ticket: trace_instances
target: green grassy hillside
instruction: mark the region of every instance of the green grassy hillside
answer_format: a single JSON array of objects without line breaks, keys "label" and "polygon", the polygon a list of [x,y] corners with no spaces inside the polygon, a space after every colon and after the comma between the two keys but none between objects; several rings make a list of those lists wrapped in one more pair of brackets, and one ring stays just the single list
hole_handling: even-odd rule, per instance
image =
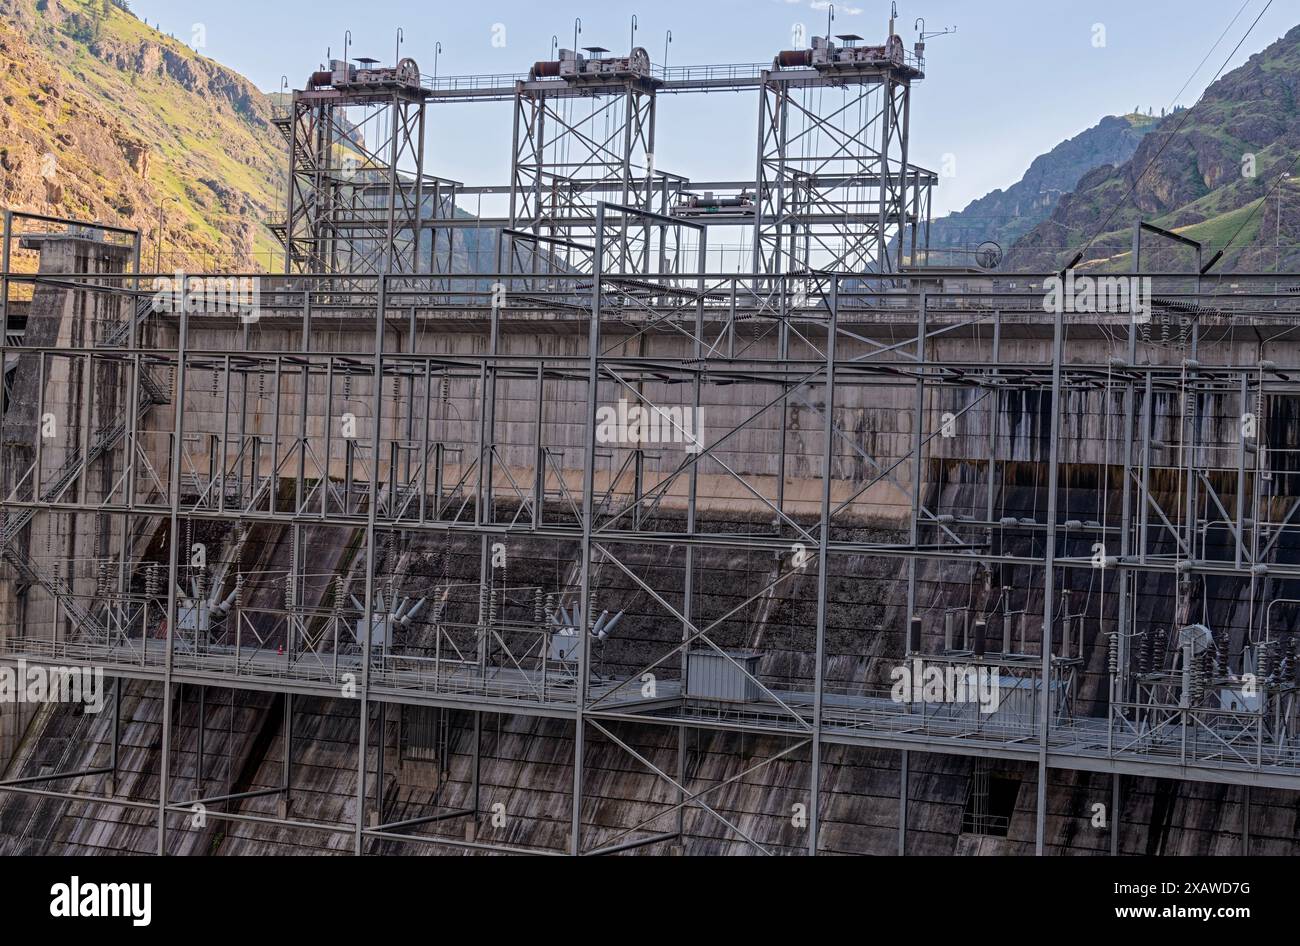
[{"label": "green grassy hillside", "polygon": [[[1208,255],[1223,249],[1223,268],[1293,270],[1300,266],[1300,179],[1282,176],[1300,174],[1300,26],[1211,85],[1194,108],[1169,117],[1142,140],[1130,161],[1083,176],[1074,192],[1062,197],[1050,218],[1021,238],[1008,256],[1007,265],[1018,269],[1048,270],[1062,265],[1091,239],[1083,265],[1126,265],[1133,221],[1143,219],[1203,242]],[[1175,265],[1176,248],[1154,244],[1151,265]]]},{"label": "green grassy hillside", "polygon": [[0,205],[14,209],[102,221],[141,230],[148,269],[154,266],[162,208],[163,268],[265,268],[279,257],[265,223],[280,202],[285,145],[271,122],[271,102],[241,76],[145,24],[115,3],[101,0],[0,0]]}]

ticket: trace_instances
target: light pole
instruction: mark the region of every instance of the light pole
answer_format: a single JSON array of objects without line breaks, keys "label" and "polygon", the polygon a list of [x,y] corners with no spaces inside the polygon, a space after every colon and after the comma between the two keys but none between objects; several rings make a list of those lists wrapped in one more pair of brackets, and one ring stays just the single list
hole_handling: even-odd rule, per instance
[{"label": "light pole", "polygon": [[168,202],[180,202],[180,198],[174,195],[166,198],[158,204],[158,237],[156,245],[156,261],[155,272],[161,275],[162,256],[164,237],[163,222],[164,224],[164,208]]}]

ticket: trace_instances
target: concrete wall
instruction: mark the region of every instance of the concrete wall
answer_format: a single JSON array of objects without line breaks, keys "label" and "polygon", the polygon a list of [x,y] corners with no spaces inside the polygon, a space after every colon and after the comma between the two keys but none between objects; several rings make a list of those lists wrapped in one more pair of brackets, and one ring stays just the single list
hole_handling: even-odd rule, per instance
[{"label": "concrete wall", "polygon": [[[357,442],[370,443],[374,386],[370,377],[335,378],[332,401],[320,376],[308,383],[282,362],[279,412],[275,411],[275,364],[267,359],[228,382],[226,354],[300,350],[298,330],[269,317],[251,330],[192,319],[189,346],[202,352],[186,372],[186,433],[223,436],[225,463],[234,461],[238,431],[273,438],[279,413],[279,456],[293,448],[306,399],[307,477],[345,475],[342,438],[327,434],[346,412],[357,415]],[[998,515],[1043,517],[1050,403],[1040,392],[947,388],[927,392],[923,431],[928,439],[924,502],[935,511],[982,513],[987,495],[984,460],[993,433],[998,463],[994,500]],[[856,498],[835,535],[867,542],[901,542],[910,516],[914,386],[907,376],[837,384],[832,471],[833,500],[846,499],[884,468],[892,475]],[[810,523],[820,505],[824,385],[814,385],[785,407],[762,408],[781,393],[774,385],[707,385],[704,389],[706,443],[758,412],[717,457],[769,501],[776,497],[782,417],[787,427],[786,513]],[[507,717],[487,724],[484,806],[503,802],[511,815],[495,841],[559,847],[566,842],[572,738],[566,724]],[[879,684],[902,653],[906,568],[901,559],[862,555],[833,559],[828,613],[827,682],[852,689]],[[541,444],[553,450],[568,490],[578,496],[585,443],[585,388],[582,382],[549,377],[540,391],[533,379],[503,379],[497,387],[497,515],[510,519],[517,506],[510,483],[531,484],[542,403]],[[1006,764],[994,770],[1017,785],[1008,838],[964,837],[961,820],[970,794],[974,760],[913,755],[913,853],[1023,853],[1032,843],[1033,768]],[[1123,848],[1126,853],[1196,853],[1233,851],[1239,826],[1239,791],[1133,779],[1124,816]],[[1070,391],[1061,404],[1064,513],[1090,519],[1115,510],[1126,441],[1117,400],[1096,389]],[[826,849],[844,853],[892,853],[896,829],[897,758],[892,753],[828,748]],[[0,850],[150,850],[149,812],[0,797]],[[354,819],[356,709],[343,701],[300,700],[296,710],[297,809],[305,818]],[[799,687],[813,678],[814,579],[797,576],[721,625],[713,638],[722,646],[764,650],[760,674],[773,684]],[[279,784],[279,698],[242,695],[230,710],[213,709],[207,725],[223,728],[206,793]],[[483,394],[477,377],[456,377],[443,397],[437,373],[426,412],[422,373],[416,382],[384,380],[385,440],[429,439],[473,452]],[[807,756],[797,754],[760,769],[716,795],[719,808],[777,851],[797,851],[803,843],[790,806],[807,802]],[[606,841],[671,802],[671,793],[613,745],[596,737],[589,778],[591,843]],[[1004,587],[1029,614],[1042,614],[1041,572],[1006,572],[985,592],[974,569],[924,561],[917,570],[926,649],[938,645],[945,607],[995,610]],[[594,653],[597,673],[632,673],[674,643],[681,631],[618,570],[605,562],[594,570],[597,596],[628,611],[618,635]],[[428,804],[462,805],[469,780],[466,718],[455,716],[446,767],[392,757],[384,790],[391,818],[428,814]],[[9,772],[16,775],[102,763],[107,737],[104,721],[49,707],[40,713]],[[478,583],[479,543],[422,536],[381,557],[380,572],[405,594],[428,594],[448,580]],[[784,567],[769,552],[712,550],[698,555],[698,618],[712,621],[755,593]],[[1048,844],[1061,852],[1105,851],[1108,836],[1087,824],[1093,801],[1109,801],[1109,785],[1098,776],[1052,773]],[[237,824],[174,834],[177,852],[347,851],[350,839]],[[734,532],[769,532],[773,512],[711,460],[700,475],[699,512],[703,527]],[[1067,594],[1088,615],[1079,688],[1081,712],[1098,713],[1107,678],[1100,618],[1113,619],[1115,599],[1074,574]],[[160,695],[155,687],[130,687],[127,796],[147,799],[156,781]],[[779,740],[702,733],[692,736],[692,779],[714,784],[782,750]],[[517,538],[509,546],[510,585],[559,589],[573,584],[575,544]],[[390,352],[472,356],[486,351],[485,327],[451,316],[419,325],[413,339],[394,328],[384,346]],[[553,321],[512,327],[503,334],[503,352],[580,359],[586,352],[581,326]],[[258,526],[240,552],[242,566],[271,576],[250,586],[251,599],[273,601],[282,593],[274,577],[288,569],[290,539],[279,530]],[[1255,852],[1294,853],[1296,805],[1289,793],[1256,793]],[[681,548],[649,546],[624,550],[629,566],[673,601],[684,583]],[[1207,584],[1203,606],[1239,649],[1248,621],[1243,582]],[[315,571],[354,574],[355,531],[325,528],[308,536]],[[186,797],[198,743],[193,692],[177,711],[175,799]],[[362,368],[373,337],[363,324],[318,326],[312,349],[353,355]],[[951,332],[931,340],[931,356],[954,363],[994,361],[991,338]],[[997,362],[1043,366],[1051,357],[1041,323],[1004,337]],[[687,818],[690,853],[738,853],[743,849],[710,815],[694,811]],[[1202,439],[1233,444],[1240,406],[1226,393],[1205,399]],[[142,442],[164,483],[173,407],[150,412]],[[1172,623],[1172,584],[1154,579],[1140,590],[1139,620],[1156,627]],[[620,732],[663,767],[674,765],[673,732],[643,727]],[[1247,364],[1261,356],[1257,344],[1229,339],[1202,347],[1203,362]],[[1103,364],[1124,346],[1096,331],[1070,345],[1070,359]],[[649,359],[688,357],[688,342],[667,330],[626,353]],[[212,459],[207,438],[189,441],[181,481],[193,493]],[[1158,438],[1174,442],[1183,404],[1165,394],[1153,403]],[[747,326],[737,344],[758,361],[777,362],[777,346],[761,329]],[[649,526],[680,532],[684,477]],[[650,486],[682,460],[676,445],[646,452]],[[646,397],[661,405],[689,404],[688,384],[646,383]],[[91,556],[90,532],[74,522],[56,534],[79,562]],[[627,454],[613,446],[600,459],[596,487],[604,492]],[[1271,403],[1279,443],[1295,426],[1287,401]],[[1183,355],[1173,346],[1143,346],[1144,358],[1175,365]],[[154,520],[145,556],[165,562],[165,536]],[[70,299],[50,299],[47,319],[70,325]],[[0,582],[7,627],[18,621],[11,582]],[[159,346],[173,344],[174,322],[164,318],[149,331]],[[811,358],[819,341],[792,340],[789,361]],[[1282,363],[1296,362],[1294,345],[1283,342],[1264,353]],[[1295,485],[1284,480],[1269,500],[1280,509],[1296,494]],[[46,393],[70,423],[78,402],[58,400],[50,377]],[[472,596],[456,603],[450,620],[474,621]],[[603,383],[599,403],[614,404],[629,391]],[[417,625],[401,645],[419,649],[430,631]],[[937,436],[945,413],[955,414],[954,437]],[[1016,537],[1005,548],[1028,555],[1034,540]],[[245,802],[247,812],[273,811],[274,799]],[[325,601],[326,581],[310,589],[307,604]],[[886,329],[874,329],[883,345],[906,341]],[[51,616],[28,605],[28,621],[51,623]],[[849,354],[872,355],[870,344],[847,342]],[[1082,555],[1089,541],[1079,536],[1066,549]],[[465,466],[452,460],[445,473],[453,482]],[[274,465],[268,451],[257,473],[270,476]],[[71,375],[60,387],[65,396],[80,389]],[[1280,596],[1297,591],[1279,582],[1268,590]],[[232,534],[217,530],[213,543],[232,543]],[[229,697],[213,690],[213,708]]]},{"label": "concrete wall", "polygon": [[[3,421],[3,495],[27,501],[52,489],[65,465],[83,455],[92,441],[119,419],[126,403],[126,375],[121,366],[56,354],[59,349],[88,348],[107,336],[127,314],[129,301],[107,292],[77,290],[50,283],[37,284],[26,312],[25,345],[48,348],[56,355],[19,354],[12,389]],[[121,548],[121,519],[90,514],[39,512],[25,533],[12,539],[17,551],[75,595],[89,601],[94,595],[98,562]],[[0,638],[20,628],[32,636],[65,639],[73,627],[52,597],[41,585],[21,586],[12,564],[0,561]],[[67,236],[47,235],[24,237],[24,248],[40,249],[40,273],[117,274],[124,272],[131,248]],[[84,501],[94,504],[107,498],[126,458],[121,450],[100,460],[63,497],[78,501],[84,480]],[[30,714],[25,708],[0,704],[0,766],[8,760]]]}]

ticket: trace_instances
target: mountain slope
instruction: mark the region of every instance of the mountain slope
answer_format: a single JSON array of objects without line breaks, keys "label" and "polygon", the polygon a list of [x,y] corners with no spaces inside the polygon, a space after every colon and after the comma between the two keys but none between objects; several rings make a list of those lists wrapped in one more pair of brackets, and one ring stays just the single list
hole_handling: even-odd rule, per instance
[{"label": "mountain slope", "polygon": [[141,230],[146,270],[154,268],[160,206],[163,218],[163,267],[257,269],[278,257],[263,222],[278,203],[285,144],[272,124],[269,100],[241,76],[151,28],[114,3],[97,0],[0,0],[0,204],[11,209],[96,220]]},{"label": "mountain slope", "polygon": [[[1275,43],[1214,83],[1191,110],[1167,119],[1157,131],[1144,138],[1130,160],[1112,168],[1101,168],[1085,176],[1072,194],[1063,197],[1049,219],[1024,236],[1008,255],[1005,267],[1047,271],[1063,264],[1092,236],[1102,230],[1086,254],[1085,263],[1120,268],[1127,266],[1132,222],[1142,219],[1205,242],[1210,253],[1225,248],[1223,268],[1289,269],[1300,261],[1300,181],[1283,181],[1273,197],[1265,201],[1279,174],[1293,171],[1300,148],[1300,26]],[[1152,265],[1175,265],[1181,262],[1174,249],[1153,245]]]},{"label": "mountain slope", "polygon": [[991,240],[1006,248],[1050,216],[1062,195],[1073,190],[1083,176],[1101,166],[1121,164],[1132,157],[1143,138],[1164,120],[1135,113],[1121,117],[1108,116],[1092,127],[1061,143],[1036,158],[1020,180],[1005,190],[997,189],[967,205],[964,209],[934,220],[931,226],[930,244],[933,262],[970,265],[972,252],[982,241]]}]

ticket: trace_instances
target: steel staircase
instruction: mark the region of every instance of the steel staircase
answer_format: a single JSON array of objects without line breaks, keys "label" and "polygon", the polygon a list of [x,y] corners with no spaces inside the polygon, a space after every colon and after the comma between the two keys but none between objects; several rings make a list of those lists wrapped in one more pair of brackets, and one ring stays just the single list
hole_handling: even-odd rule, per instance
[{"label": "steel staircase", "polygon": [[[26,552],[13,541],[33,520],[38,510],[32,506],[4,512],[0,520],[0,556],[15,569],[24,584],[41,586],[55,599],[78,627],[103,635],[107,630],[76,597],[61,576],[51,575],[34,562]],[[39,503],[57,503],[72,485],[99,459],[115,448],[125,438],[128,428],[127,410],[123,410],[109,427],[100,430],[84,453],[78,452],[70,455],[58,471],[53,481],[40,493]],[[153,298],[143,297],[138,300],[133,317],[121,323],[99,347],[120,348],[134,337],[134,330],[153,310]],[[139,377],[142,396],[138,403],[137,419],[142,419],[153,406],[170,403],[170,393],[142,366]]]}]

